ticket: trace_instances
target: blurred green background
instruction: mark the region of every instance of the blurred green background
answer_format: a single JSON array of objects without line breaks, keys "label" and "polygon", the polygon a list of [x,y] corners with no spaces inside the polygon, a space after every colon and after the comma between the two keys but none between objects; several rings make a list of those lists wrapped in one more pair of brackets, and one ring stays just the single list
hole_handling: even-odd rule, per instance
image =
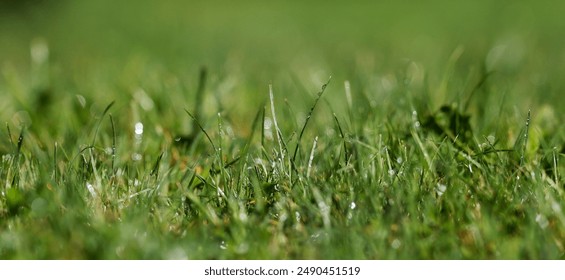
[{"label": "blurred green background", "polygon": [[[136,56],[145,56],[176,71],[185,71],[203,64],[222,70],[231,67],[246,67],[238,70],[249,76],[273,79],[275,70],[284,71],[296,68],[318,68],[333,74],[354,75],[353,71],[361,67],[383,68],[400,63],[405,59],[416,61],[429,67],[442,66],[457,46],[465,47],[464,60],[484,59],[494,47],[501,46],[512,56],[505,60],[518,68],[524,62],[529,67],[559,67],[565,58],[562,46],[565,41],[565,23],[562,19],[565,5],[558,1],[351,1],[195,1],[106,1],[49,1],[45,0],[9,1],[4,0],[1,5],[0,18],[0,58],[4,68],[8,63],[24,72],[29,66],[29,48],[34,39],[42,38],[48,42],[52,62],[68,70],[103,68],[118,61],[124,63]],[[469,61],[470,65],[484,61]]]},{"label": "blurred green background", "polygon": [[[224,107],[230,110],[234,122],[242,124],[240,130],[247,131],[254,113],[267,96],[268,84],[301,114],[307,111],[309,101],[331,75],[332,80],[327,99],[333,112],[344,113],[343,84],[348,79],[356,97],[362,97],[372,108],[397,106],[400,111],[434,111],[443,104],[464,103],[480,80],[488,76],[487,85],[473,97],[469,109],[480,135],[490,133],[502,105],[512,116],[523,119],[528,109],[548,108],[553,121],[560,121],[563,117],[552,112],[565,104],[561,95],[565,88],[562,77],[565,72],[565,23],[561,16],[565,11],[565,4],[557,1],[302,1],[153,1],[145,0],[131,1],[5,0],[0,3],[0,96],[5,97],[0,116],[15,125],[22,125],[20,110],[37,111],[33,104],[55,104],[57,109],[79,96],[84,97],[92,110],[103,107],[114,99],[125,106],[140,88],[163,109],[173,107],[174,115],[184,114],[183,108],[194,109],[193,96],[197,86],[199,69],[205,66],[210,74],[208,90],[218,101],[205,103],[210,116]],[[490,123],[475,123],[486,118]]]},{"label": "blurred green background", "polygon": [[[376,104],[385,98],[402,99],[407,93],[394,89],[409,79],[413,90],[434,110],[443,104],[462,101],[480,79],[490,72],[490,92],[504,97],[475,96],[480,101],[500,104],[502,98],[513,101],[509,108],[518,108],[522,115],[530,108],[547,104],[562,106],[560,94],[564,89],[565,83],[561,82],[565,63],[565,23],[562,19],[565,5],[558,1],[301,1],[148,1],[50,1],[46,0],[4,1],[0,5],[0,70],[4,79],[0,87],[0,94],[22,100],[33,100],[41,88],[47,88],[55,101],[77,93],[99,101],[98,107],[115,99],[136,84],[152,96],[165,94],[167,90],[151,88],[156,82],[166,84],[170,81],[184,85],[183,91],[190,97],[196,87],[199,68],[205,65],[211,74],[212,92],[246,119],[250,119],[261,101],[266,98],[268,84],[273,83],[276,90],[300,105],[305,92],[312,96],[329,77],[333,76],[332,96],[343,97],[343,81],[351,80],[353,89],[371,97],[367,100]],[[17,106],[5,103],[3,118],[12,118]],[[42,49],[48,50],[47,60],[33,59],[33,49],[40,55]],[[341,101],[335,101],[333,110],[340,111]],[[192,108],[189,102],[178,107]],[[397,96],[387,96],[391,91]]]},{"label": "blurred green background", "polygon": [[183,78],[196,76],[199,66],[206,66],[221,79],[230,75],[241,81],[264,87],[270,82],[298,80],[312,92],[331,75],[341,83],[345,79],[358,79],[402,71],[412,62],[424,73],[432,88],[442,80],[450,57],[459,46],[463,52],[456,65],[464,78],[476,67],[511,75],[512,79],[505,81],[518,85],[518,96],[552,97],[563,89],[563,83],[548,83],[559,81],[565,64],[565,23],[562,19],[565,5],[558,1],[324,1],[167,1],[50,1],[46,0],[4,1],[0,5],[0,68],[4,74],[12,71],[28,78],[32,67],[30,49],[34,42],[46,42],[49,52],[49,67],[55,74],[64,73],[71,83],[88,83],[88,77],[100,73],[118,80],[124,70],[151,64],[152,71],[170,72]]}]

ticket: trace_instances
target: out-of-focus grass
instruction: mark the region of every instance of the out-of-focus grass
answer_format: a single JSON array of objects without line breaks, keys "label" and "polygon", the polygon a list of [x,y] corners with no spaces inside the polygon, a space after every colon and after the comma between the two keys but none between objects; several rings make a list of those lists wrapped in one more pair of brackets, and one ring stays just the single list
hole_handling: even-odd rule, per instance
[{"label": "out-of-focus grass", "polygon": [[[380,258],[384,259],[491,258],[562,258],[565,235],[562,174],[563,136],[562,91],[564,22],[560,19],[564,6],[547,1],[425,1],[372,1],[329,3],[323,1],[291,2],[168,1],[164,3],[141,1],[46,1],[2,2],[0,12],[0,117],[5,128],[0,129],[0,258]],[[196,104],[200,68],[207,69],[202,101]],[[316,94],[331,75],[331,81],[309,119]],[[194,112],[207,137],[185,111]],[[273,85],[273,108],[269,99],[269,84]],[[184,143],[178,140],[187,135],[197,137]],[[306,120],[310,121],[303,137],[299,136]]]}]

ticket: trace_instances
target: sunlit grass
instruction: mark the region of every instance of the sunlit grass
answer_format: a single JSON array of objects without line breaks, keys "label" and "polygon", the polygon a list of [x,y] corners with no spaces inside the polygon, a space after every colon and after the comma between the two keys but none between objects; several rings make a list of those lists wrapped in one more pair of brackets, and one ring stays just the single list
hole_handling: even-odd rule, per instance
[{"label": "sunlit grass", "polygon": [[[547,63],[563,55],[556,37],[550,40],[540,30],[555,32],[560,23],[539,19],[528,34],[505,22],[497,26],[488,8],[501,8],[502,18],[525,14],[537,19],[549,12],[541,8],[527,10],[528,3],[510,7],[497,3],[450,7],[454,13],[488,19],[488,28],[441,16],[413,31],[412,26],[425,16],[401,3],[390,7],[401,20],[365,18],[375,6],[359,7],[304,4],[302,11],[280,4],[271,7],[249,4],[246,16],[236,17],[225,4],[184,6],[140,4],[132,8],[147,17],[138,20],[116,6],[101,28],[92,17],[107,7],[86,3],[16,10],[34,20],[25,23],[13,18],[2,18],[2,29],[13,35],[15,47],[6,44],[0,63],[0,115],[3,125],[0,132],[0,258],[13,259],[123,259],[556,259],[564,258],[565,226],[563,182],[563,131],[561,107],[562,63]],[[61,20],[51,21],[49,15],[33,16],[44,8]],[[340,14],[353,21],[357,16],[368,28],[338,18]],[[468,32],[464,35],[447,28],[449,22]],[[386,22],[397,22],[386,31],[374,29]],[[193,20],[182,17],[181,10],[190,11]],[[66,34],[60,29],[70,23],[76,23]],[[198,32],[192,28],[195,23],[204,24]],[[260,19],[264,24],[245,29]],[[314,17],[307,11],[322,11]]]}]

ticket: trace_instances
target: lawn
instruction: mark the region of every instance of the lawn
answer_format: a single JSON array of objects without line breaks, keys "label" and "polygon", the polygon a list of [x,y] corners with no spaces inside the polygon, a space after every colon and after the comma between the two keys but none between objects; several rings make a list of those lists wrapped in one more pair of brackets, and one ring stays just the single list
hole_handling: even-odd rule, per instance
[{"label": "lawn", "polygon": [[564,126],[563,102],[565,63],[565,5],[550,1],[314,1],[161,1],[28,1],[0,1],[0,259],[565,259]]}]

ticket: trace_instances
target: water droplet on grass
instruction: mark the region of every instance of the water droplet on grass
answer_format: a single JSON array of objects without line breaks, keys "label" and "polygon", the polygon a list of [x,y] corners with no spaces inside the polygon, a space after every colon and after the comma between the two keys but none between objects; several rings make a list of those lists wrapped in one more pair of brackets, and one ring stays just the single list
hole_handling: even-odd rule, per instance
[{"label": "water droplet on grass", "polygon": [[438,196],[442,196],[445,192],[447,188],[447,186],[443,184],[439,183],[437,185],[436,192]]},{"label": "water droplet on grass", "polygon": [[143,125],[141,122],[137,122],[134,127],[135,138],[139,140],[142,138],[144,126]]},{"label": "water droplet on grass", "polygon": [[241,222],[246,222],[248,219],[248,217],[246,213],[242,211],[242,212],[239,213],[239,218]]},{"label": "water droplet on grass", "polygon": [[267,140],[273,140],[273,129],[272,131],[273,121],[268,117],[266,117],[263,126],[264,124],[264,135]]},{"label": "water droplet on grass", "polygon": [[138,153],[133,153],[131,157],[133,161],[140,161],[142,159],[142,155]]},{"label": "water droplet on grass", "polygon": [[98,196],[97,195],[95,190],[92,184],[88,182],[86,183],[86,187],[90,194],[94,197]]}]

